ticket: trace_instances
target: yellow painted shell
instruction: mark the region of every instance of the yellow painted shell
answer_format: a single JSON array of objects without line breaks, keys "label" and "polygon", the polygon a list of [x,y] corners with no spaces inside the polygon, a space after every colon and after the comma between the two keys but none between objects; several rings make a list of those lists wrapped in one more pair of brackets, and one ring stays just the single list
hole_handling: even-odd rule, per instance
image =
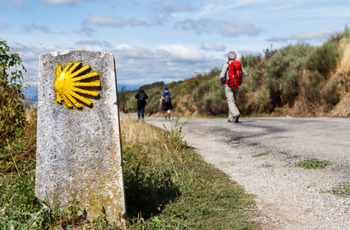
[{"label": "yellow painted shell", "polygon": [[[69,62],[62,71],[62,65],[58,65],[56,69],[56,77],[54,86],[56,93],[56,103],[62,103],[62,98],[68,108],[73,108],[73,105],[78,108],[82,108],[85,106],[81,103],[84,103],[89,106],[93,104],[92,100],[88,98],[87,99],[86,95],[97,97],[99,93],[96,89],[96,87],[100,87],[101,85],[99,80],[90,80],[100,76],[98,72],[92,72],[89,65],[82,66],[81,62],[77,62],[75,63]],[[95,87],[90,89],[89,87]]]}]

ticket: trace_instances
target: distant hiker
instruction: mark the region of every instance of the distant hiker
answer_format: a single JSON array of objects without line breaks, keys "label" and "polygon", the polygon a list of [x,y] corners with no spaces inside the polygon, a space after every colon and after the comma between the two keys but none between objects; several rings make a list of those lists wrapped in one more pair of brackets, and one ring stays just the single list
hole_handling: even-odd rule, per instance
[{"label": "distant hiker", "polygon": [[146,104],[146,99],[148,99],[148,95],[145,92],[143,87],[140,87],[135,97],[137,100],[137,111],[139,121],[140,119],[140,118],[144,119],[144,112]]},{"label": "distant hiker", "polygon": [[228,122],[232,122],[237,123],[239,122],[240,113],[236,105],[236,100],[237,96],[240,86],[243,81],[244,77],[247,75],[243,67],[242,63],[238,60],[236,60],[236,53],[231,50],[228,54],[228,62],[223,65],[222,70],[220,75],[220,79],[221,83],[225,85],[225,92],[228,104],[229,111],[228,116]]},{"label": "distant hiker", "polygon": [[124,113],[128,113],[128,111],[127,107],[124,107],[123,111]]},{"label": "distant hiker", "polygon": [[167,86],[165,86],[160,99],[160,106],[161,106],[163,111],[165,115],[165,119],[169,118],[169,121],[171,118],[171,112],[173,109],[172,102],[171,104],[172,96],[172,95]]}]

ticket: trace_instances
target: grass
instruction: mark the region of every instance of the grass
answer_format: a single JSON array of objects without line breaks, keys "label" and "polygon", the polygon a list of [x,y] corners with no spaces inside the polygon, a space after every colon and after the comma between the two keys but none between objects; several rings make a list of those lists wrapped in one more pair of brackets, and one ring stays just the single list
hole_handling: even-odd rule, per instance
[{"label": "grass", "polygon": [[301,161],[297,163],[295,163],[295,166],[300,167],[307,169],[311,169],[324,168],[327,166],[333,164],[329,161],[325,160],[321,161],[317,159],[313,158],[309,158],[311,159],[308,159]]},{"label": "grass", "polygon": [[[202,160],[200,156],[193,152],[193,148],[182,142],[181,126],[166,132],[155,128],[145,123],[127,119],[121,121],[124,174],[128,217],[127,222],[127,229],[257,229],[259,224],[249,219],[256,215],[253,195],[248,194],[225,174]],[[35,197],[35,141],[35,125],[28,125],[26,132],[33,138],[25,142],[19,142],[24,146],[15,145],[6,148],[6,154],[22,157],[0,162],[8,170],[0,172],[0,229],[121,229],[118,220],[108,222],[102,208],[100,216],[92,220],[84,219],[79,204],[79,200],[73,199],[66,211],[57,206],[53,207]],[[34,113],[31,118],[35,124],[36,118]],[[13,167],[7,166],[9,162],[14,162]]]},{"label": "grass", "polygon": [[[254,205],[253,196],[245,193],[243,189],[226,175],[211,165],[204,162],[191,148],[181,141],[181,127],[165,132],[158,130],[143,122],[136,123],[131,120],[123,120],[121,124],[123,135],[124,162],[126,181],[126,189],[130,229],[255,229],[259,225],[248,218],[254,215],[253,209]],[[138,181],[139,186],[133,187],[134,181]],[[146,140],[146,136],[151,138]],[[149,144],[139,140],[144,140]]]}]

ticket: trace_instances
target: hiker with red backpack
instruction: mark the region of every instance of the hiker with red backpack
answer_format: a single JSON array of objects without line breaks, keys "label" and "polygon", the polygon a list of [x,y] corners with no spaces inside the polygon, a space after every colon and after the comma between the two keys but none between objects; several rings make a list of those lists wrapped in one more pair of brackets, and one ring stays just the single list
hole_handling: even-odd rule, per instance
[{"label": "hiker with red backpack", "polygon": [[148,95],[145,92],[144,88],[142,87],[140,87],[135,97],[137,100],[137,108],[138,120],[140,120],[140,118],[144,119],[144,112],[146,104],[146,99],[148,99]]},{"label": "hiker with red backpack", "polygon": [[160,106],[161,106],[163,111],[165,115],[165,119],[167,119],[171,120],[171,112],[173,109],[172,102],[171,104],[172,96],[172,95],[167,86],[166,86],[162,89],[164,90],[161,95],[160,102]]},{"label": "hiker with red backpack", "polygon": [[228,62],[223,65],[222,70],[220,76],[220,81],[225,87],[225,92],[228,104],[229,111],[228,116],[228,122],[240,123],[239,122],[240,113],[236,105],[236,100],[237,96],[240,86],[243,81],[244,77],[247,75],[240,61],[236,59],[236,54],[233,50],[228,53]]}]

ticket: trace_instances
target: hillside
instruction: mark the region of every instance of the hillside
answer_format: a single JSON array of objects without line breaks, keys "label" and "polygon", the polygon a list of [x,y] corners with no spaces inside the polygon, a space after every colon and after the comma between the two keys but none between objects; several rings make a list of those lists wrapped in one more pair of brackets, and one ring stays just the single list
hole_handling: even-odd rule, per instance
[{"label": "hillside", "polygon": [[[241,60],[248,75],[241,87],[237,100],[240,113],[245,116],[258,115],[272,115],[276,116],[287,115],[301,117],[315,116],[350,117],[350,35],[350,30],[346,27],[343,32],[334,35],[320,46],[313,46],[302,43],[287,46],[277,50],[266,49],[263,56],[243,56]],[[199,74],[192,78],[168,84],[170,90],[174,96],[173,104],[176,115],[181,116],[225,116],[227,112],[227,104],[223,86],[219,82],[220,68],[214,68],[206,75]],[[159,100],[164,83],[158,82],[144,87],[149,97],[145,111],[150,115],[158,115],[160,111]],[[134,112],[136,109],[135,91],[121,91],[119,95],[120,107],[131,107]]]}]

